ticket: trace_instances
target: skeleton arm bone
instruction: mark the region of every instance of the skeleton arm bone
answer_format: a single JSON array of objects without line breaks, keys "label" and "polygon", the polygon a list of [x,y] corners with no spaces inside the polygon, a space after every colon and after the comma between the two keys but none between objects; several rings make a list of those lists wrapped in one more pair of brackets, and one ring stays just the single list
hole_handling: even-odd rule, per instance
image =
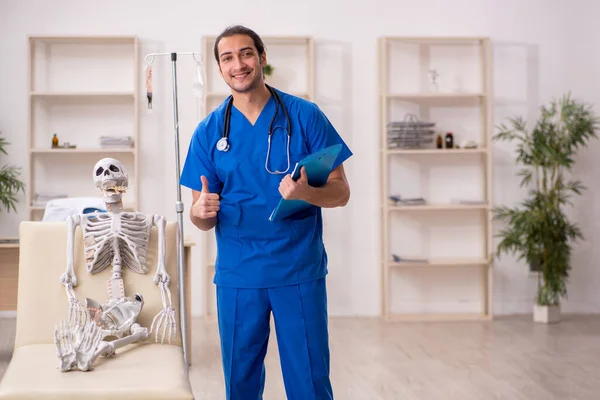
[{"label": "skeleton arm bone", "polygon": [[160,282],[164,282],[168,287],[170,284],[170,277],[166,270],[166,246],[165,242],[166,220],[163,216],[158,215],[154,215],[152,222],[154,226],[157,226],[158,230],[158,265],[156,273],[154,279],[154,283],[157,284]]},{"label": "skeleton arm bone", "polygon": [[85,324],[87,320],[87,312],[85,308],[77,298],[73,290],[73,289],[77,284],[77,280],[74,269],[74,234],[77,226],[81,224],[81,215],[73,214],[66,219],[68,235],[67,240],[67,266],[65,272],[61,275],[60,280],[65,287],[69,305],[68,316],[69,323],[78,326]]},{"label": "skeleton arm bone", "polygon": [[67,267],[65,272],[61,275],[60,280],[64,285],[71,283],[73,287],[77,286],[77,279],[75,275],[74,268],[74,236],[77,225],[78,227],[81,223],[81,215],[75,214],[70,216],[66,218],[67,226],[67,231],[68,235],[67,240]]},{"label": "skeleton arm bone", "polygon": [[158,242],[158,266],[154,281],[160,288],[163,305],[163,310],[156,315],[151,326],[150,332],[155,332],[156,342],[159,342],[159,333],[162,327],[161,344],[167,335],[170,344],[176,335],[176,326],[175,309],[172,304],[171,293],[169,288],[171,280],[166,271],[166,258],[165,241],[166,219],[158,215],[153,215],[153,224],[157,226],[159,235]]}]

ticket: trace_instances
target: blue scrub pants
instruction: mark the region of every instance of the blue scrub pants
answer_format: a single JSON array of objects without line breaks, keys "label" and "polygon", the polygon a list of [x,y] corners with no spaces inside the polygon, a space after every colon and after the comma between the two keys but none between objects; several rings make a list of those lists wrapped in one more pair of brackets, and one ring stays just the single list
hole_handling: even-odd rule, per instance
[{"label": "blue scrub pants", "polygon": [[297,285],[264,289],[241,289],[217,287],[218,324],[221,341],[222,358],[225,380],[226,396],[227,400],[262,400],[265,378],[265,368],[264,364],[270,332],[270,314],[273,312],[283,378],[288,400],[321,400],[334,399],[329,376],[330,372],[326,286],[324,278],[313,282]]}]

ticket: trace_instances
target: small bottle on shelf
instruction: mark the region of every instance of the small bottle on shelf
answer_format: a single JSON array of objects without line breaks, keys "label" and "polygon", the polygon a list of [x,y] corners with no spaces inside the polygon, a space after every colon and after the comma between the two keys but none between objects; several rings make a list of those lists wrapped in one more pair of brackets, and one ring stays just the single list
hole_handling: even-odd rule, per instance
[{"label": "small bottle on shelf", "polygon": [[56,133],[53,134],[52,143],[52,148],[58,148],[59,146],[59,140]]},{"label": "small bottle on shelf", "polygon": [[438,149],[442,149],[443,147],[443,142],[442,135],[440,134],[438,134],[437,139],[437,147]]},{"label": "small bottle on shelf", "polygon": [[447,132],[445,136],[445,147],[448,148],[452,148],[454,147],[453,140],[453,135],[451,132]]}]

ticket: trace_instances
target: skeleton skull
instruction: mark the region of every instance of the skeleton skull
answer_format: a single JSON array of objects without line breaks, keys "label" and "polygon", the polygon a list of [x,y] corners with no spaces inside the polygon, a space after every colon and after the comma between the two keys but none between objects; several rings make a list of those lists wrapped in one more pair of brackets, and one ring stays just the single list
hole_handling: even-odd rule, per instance
[{"label": "skeleton skull", "polygon": [[112,158],[104,158],[97,162],[93,171],[93,177],[96,187],[101,190],[106,202],[117,202],[121,200],[121,194],[127,190],[128,186],[128,175],[121,162]]}]

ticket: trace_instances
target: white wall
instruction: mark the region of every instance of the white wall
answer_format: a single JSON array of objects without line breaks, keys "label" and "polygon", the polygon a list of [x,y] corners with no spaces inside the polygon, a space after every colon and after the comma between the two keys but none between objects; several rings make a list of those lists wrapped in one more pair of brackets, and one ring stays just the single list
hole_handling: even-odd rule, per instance
[{"label": "white wall", "polygon": [[[305,1],[292,3],[257,0],[246,4],[238,0],[226,2],[172,2],[169,6],[159,1],[0,1],[1,68],[0,79],[0,128],[12,143],[9,157],[1,160],[26,167],[27,103],[27,35],[56,35],[135,34],[143,41],[141,52],[199,51],[201,35],[215,34],[231,23],[244,23],[264,35],[313,35],[316,41],[317,59],[317,99],[356,154],[346,166],[353,192],[352,200],[345,209],[327,211],[328,221],[327,241],[330,255],[330,311],[332,315],[378,315],[380,308],[379,192],[370,190],[378,181],[377,37],[384,35],[474,35],[492,37],[494,62],[495,126],[505,117],[517,114],[533,116],[539,103],[572,89],[574,95],[591,102],[600,100],[593,84],[597,82],[598,58],[589,49],[596,48],[590,26],[599,7],[588,1],[573,2],[540,0],[476,1],[459,0],[451,2],[445,0],[413,1],[399,0],[353,1]],[[160,81],[154,81],[159,95],[152,118],[141,112],[141,209],[161,213],[174,220],[175,187],[170,75],[165,69]],[[599,163],[593,156],[597,143],[580,158],[576,172],[590,188],[572,215],[581,224],[588,241],[576,248],[569,299],[565,311],[594,312],[600,310],[600,296],[596,289],[600,276],[595,267],[596,253],[592,244],[599,233],[593,219],[600,211],[600,202],[596,201],[600,188],[593,174]],[[508,257],[496,263],[494,305],[496,313],[530,312],[535,283],[524,267]],[[494,203],[515,204],[520,195],[509,145],[495,144]],[[192,70],[182,64],[180,68],[180,125],[183,156],[197,120],[195,99],[187,89]],[[0,236],[17,234],[19,221],[27,215],[23,203],[18,214],[1,214]],[[200,314],[203,299],[200,267],[194,269],[193,313]],[[183,190],[187,213],[191,193]],[[187,223],[185,233],[201,239]],[[197,247],[193,255],[197,262],[202,256]]]}]

